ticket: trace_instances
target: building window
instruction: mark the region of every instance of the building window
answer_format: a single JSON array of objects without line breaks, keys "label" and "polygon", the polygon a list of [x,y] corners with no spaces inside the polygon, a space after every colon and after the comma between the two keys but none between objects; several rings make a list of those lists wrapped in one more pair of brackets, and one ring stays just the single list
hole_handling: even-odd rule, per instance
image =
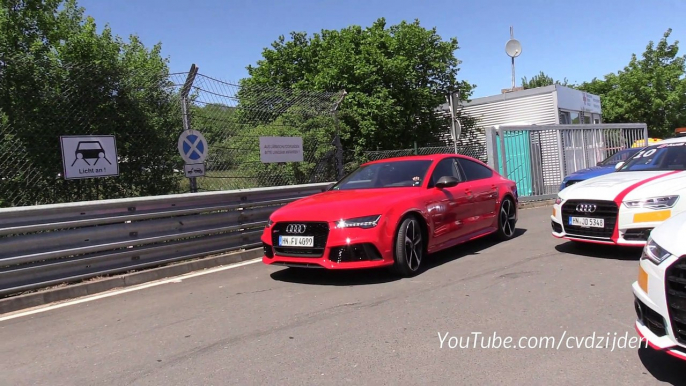
[{"label": "building window", "polygon": [[570,120],[571,124],[580,124],[581,122],[580,114],[577,112],[570,112]]},{"label": "building window", "polygon": [[563,111],[559,111],[559,120],[560,124],[570,124],[570,117],[569,112]]}]

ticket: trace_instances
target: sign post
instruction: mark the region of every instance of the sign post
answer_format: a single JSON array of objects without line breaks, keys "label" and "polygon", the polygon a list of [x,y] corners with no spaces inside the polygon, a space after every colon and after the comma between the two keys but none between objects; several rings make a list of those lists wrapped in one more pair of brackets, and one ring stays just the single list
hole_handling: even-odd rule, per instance
[{"label": "sign post", "polygon": [[[185,176],[194,181],[194,177],[205,176],[205,165],[204,163],[208,154],[208,143],[202,134],[196,130],[190,129],[182,132],[178,140],[178,149],[181,156],[185,163],[184,168]],[[193,193],[197,192],[197,187],[193,186],[190,188]]]}]

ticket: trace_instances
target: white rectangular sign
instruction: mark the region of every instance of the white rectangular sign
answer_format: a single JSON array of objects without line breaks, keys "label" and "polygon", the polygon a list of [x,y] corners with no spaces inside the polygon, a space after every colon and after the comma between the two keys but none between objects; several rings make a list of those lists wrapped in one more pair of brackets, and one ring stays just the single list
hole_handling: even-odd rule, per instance
[{"label": "white rectangular sign", "polygon": [[293,162],[303,162],[303,142],[302,137],[260,137],[260,154],[261,162],[266,163]]},{"label": "white rectangular sign", "polygon": [[185,176],[190,178],[191,177],[197,177],[204,176],[205,174],[205,165],[206,164],[203,163],[199,164],[185,164],[184,166]]},{"label": "white rectangular sign", "polygon": [[117,148],[116,147],[116,140],[114,136],[60,136],[64,176],[65,179],[80,179],[113,176],[119,176]]},{"label": "white rectangular sign", "polygon": [[562,86],[557,86],[556,91],[557,89],[558,108],[574,111],[582,111],[600,114],[602,111],[600,97],[596,95],[591,94],[574,89]]}]

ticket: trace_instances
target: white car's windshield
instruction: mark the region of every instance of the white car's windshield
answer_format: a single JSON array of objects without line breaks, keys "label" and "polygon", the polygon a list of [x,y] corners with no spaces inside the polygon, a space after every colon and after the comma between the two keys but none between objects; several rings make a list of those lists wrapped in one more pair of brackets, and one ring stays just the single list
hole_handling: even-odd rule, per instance
[{"label": "white car's windshield", "polygon": [[621,150],[611,156],[600,162],[599,166],[613,166],[622,161],[626,161],[629,157],[639,151],[640,149],[633,148]]},{"label": "white car's windshield", "polygon": [[678,170],[686,170],[686,142],[678,142],[676,143],[658,144],[645,148],[630,158],[627,163],[623,165],[619,170],[620,172],[631,171],[645,171]]},{"label": "white car's windshield", "polygon": [[417,187],[421,185],[430,166],[433,161],[427,160],[411,160],[407,161],[392,161],[381,163],[370,164],[359,168],[333,186],[331,190],[374,189],[392,187]]}]

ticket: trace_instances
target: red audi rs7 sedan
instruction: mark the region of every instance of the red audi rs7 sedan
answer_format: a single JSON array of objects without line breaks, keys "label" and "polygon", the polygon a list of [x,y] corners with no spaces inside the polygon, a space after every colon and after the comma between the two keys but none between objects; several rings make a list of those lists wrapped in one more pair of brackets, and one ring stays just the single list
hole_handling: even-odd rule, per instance
[{"label": "red audi rs7 sedan", "polygon": [[270,217],[261,237],[264,251],[263,263],[273,265],[335,269],[355,269],[379,267],[389,267],[401,276],[408,277],[416,275],[426,255],[484,236],[493,235],[504,241],[514,236],[517,219],[518,194],[515,182],[503,177],[484,163],[470,157],[453,154],[434,155],[391,158],[364,164],[323,192],[294,201],[276,210]]}]

